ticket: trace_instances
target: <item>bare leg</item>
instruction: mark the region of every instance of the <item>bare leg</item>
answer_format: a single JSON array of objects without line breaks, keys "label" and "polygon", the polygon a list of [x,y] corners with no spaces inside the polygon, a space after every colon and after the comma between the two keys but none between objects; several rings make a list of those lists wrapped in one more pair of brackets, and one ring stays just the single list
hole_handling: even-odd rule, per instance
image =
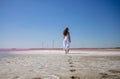
[{"label": "bare leg", "polygon": [[69,48],[67,51],[68,55],[69,53]]},{"label": "bare leg", "polygon": [[67,54],[67,50],[65,50],[65,56]]},{"label": "bare leg", "polygon": [[65,54],[69,54],[69,50],[65,50]]}]

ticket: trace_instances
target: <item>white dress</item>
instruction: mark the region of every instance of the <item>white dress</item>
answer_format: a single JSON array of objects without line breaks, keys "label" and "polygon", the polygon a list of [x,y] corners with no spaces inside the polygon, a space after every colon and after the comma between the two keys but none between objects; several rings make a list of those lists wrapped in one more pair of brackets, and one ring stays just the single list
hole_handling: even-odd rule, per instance
[{"label": "white dress", "polygon": [[67,35],[66,37],[65,35],[63,42],[63,49],[65,50],[69,50],[70,48],[70,40]]}]

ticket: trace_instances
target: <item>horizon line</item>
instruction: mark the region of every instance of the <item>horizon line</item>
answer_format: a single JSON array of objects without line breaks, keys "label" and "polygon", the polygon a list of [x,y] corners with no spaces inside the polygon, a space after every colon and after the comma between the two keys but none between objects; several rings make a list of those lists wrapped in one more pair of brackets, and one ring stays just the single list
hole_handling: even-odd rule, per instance
[{"label": "horizon line", "polygon": [[[62,48],[0,48],[0,51],[20,51],[33,50],[65,50]],[[100,50],[113,49],[120,49],[120,47],[114,47],[112,48],[70,48],[70,50]]]}]

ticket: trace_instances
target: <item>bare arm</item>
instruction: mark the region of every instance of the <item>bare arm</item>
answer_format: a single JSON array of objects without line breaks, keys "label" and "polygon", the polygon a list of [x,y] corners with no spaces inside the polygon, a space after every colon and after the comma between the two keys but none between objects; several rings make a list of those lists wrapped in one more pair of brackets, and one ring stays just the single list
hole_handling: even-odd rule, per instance
[{"label": "bare arm", "polygon": [[68,36],[71,43],[71,41],[70,32],[68,32]]}]

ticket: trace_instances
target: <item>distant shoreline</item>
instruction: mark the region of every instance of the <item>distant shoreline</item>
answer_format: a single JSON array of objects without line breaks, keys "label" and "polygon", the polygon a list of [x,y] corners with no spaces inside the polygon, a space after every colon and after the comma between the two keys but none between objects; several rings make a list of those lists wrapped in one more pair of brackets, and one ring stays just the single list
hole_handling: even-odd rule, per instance
[{"label": "distant shoreline", "polygon": [[[37,50],[63,50],[63,48],[0,48],[0,51],[24,51]],[[71,52],[72,50],[75,51],[120,51],[120,48],[70,48]]]}]

